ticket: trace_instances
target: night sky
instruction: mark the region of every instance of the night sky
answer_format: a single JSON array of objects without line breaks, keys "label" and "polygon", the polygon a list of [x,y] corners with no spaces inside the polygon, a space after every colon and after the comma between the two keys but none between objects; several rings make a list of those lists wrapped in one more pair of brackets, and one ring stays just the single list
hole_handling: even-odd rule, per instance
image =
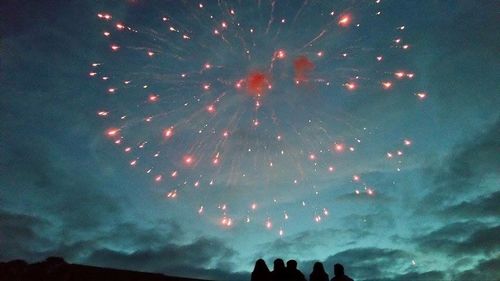
[{"label": "night sky", "polygon": [[297,259],[301,270],[308,276],[315,261],[322,261],[330,275],[334,263],[342,263],[354,280],[500,280],[500,156],[499,1],[398,1],[394,0],[340,1],[26,1],[0,1],[0,89],[0,262],[20,258],[34,263],[52,255],[64,257],[68,262],[219,280],[249,280],[255,260],[263,257],[270,266],[275,258]]}]

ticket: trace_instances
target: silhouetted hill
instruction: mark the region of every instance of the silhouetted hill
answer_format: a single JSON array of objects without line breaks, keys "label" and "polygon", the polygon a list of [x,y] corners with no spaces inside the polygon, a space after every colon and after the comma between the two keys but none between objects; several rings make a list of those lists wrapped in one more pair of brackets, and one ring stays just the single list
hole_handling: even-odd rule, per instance
[{"label": "silhouetted hill", "polygon": [[91,280],[96,281],[209,281],[207,280],[193,279],[167,276],[162,274],[154,273],[149,273],[133,271],[82,265],[66,263],[63,258],[51,257],[42,262],[30,264],[22,260],[16,260],[4,263],[0,263],[0,281],[87,281]]}]

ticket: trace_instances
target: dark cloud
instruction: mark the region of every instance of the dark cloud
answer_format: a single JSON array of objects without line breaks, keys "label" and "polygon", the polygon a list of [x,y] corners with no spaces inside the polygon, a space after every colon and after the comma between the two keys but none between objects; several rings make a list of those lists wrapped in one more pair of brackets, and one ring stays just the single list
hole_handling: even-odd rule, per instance
[{"label": "dark cloud", "polygon": [[481,280],[490,281],[496,280],[500,280],[500,256],[497,255],[495,258],[482,260],[473,268],[459,273],[454,277],[454,280],[460,281]]},{"label": "dark cloud", "polygon": [[500,202],[500,191],[498,191],[493,193],[478,197],[468,201],[462,201],[461,203],[452,205],[444,209],[441,213],[446,216],[451,217],[473,218],[490,217],[500,217],[500,204],[497,203]]},{"label": "dark cloud", "polygon": [[396,249],[386,249],[372,247],[368,248],[355,248],[340,252],[327,258],[324,263],[330,271],[334,263],[340,263],[344,265],[347,274],[356,280],[361,279],[375,279],[393,275],[396,272],[400,272],[410,264],[411,260],[410,255],[404,251]]},{"label": "dark cloud", "polygon": [[477,194],[481,192],[486,195],[492,190],[482,189],[477,189],[484,180],[490,177],[497,178],[500,167],[500,158],[497,157],[500,145],[500,121],[497,121],[483,133],[475,137],[467,143],[455,148],[445,161],[442,166],[426,171],[433,176],[432,192],[425,197],[422,203],[419,211],[428,209],[434,210],[448,204],[454,204],[458,198],[454,195],[460,194],[461,198],[469,194]]},{"label": "dark cloud", "polygon": [[429,271],[427,272],[409,272],[404,274],[398,275],[396,275],[392,277],[376,279],[368,279],[366,280],[375,281],[431,281],[446,280],[446,275],[444,272],[436,271]]},{"label": "dark cloud", "polygon": [[153,272],[162,272],[168,274],[174,274],[192,277],[215,277],[219,278],[231,275],[231,264],[230,260],[236,255],[235,251],[225,245],[221,240],[209,238],[200,238],[190,243],[181,245],[169,243],[162,246],[148,249],[141,249],[130,252],[125,250],[113,250],[104,248],[94,251],[86,260],[87,263],[96,265]]},{"label": "dark cloud", "polygon": [[500,246],[498,243],[498,237],[500,237],[500,226],[487,226],[489,225],[473,222],[464,222],[447,225],[437,230],[416,238],[415,241],[422,251],[442,252],[450,256],[461,257],[465,255],[482,254],[488,255],[500,250]]},{"label": "dark cloud", "polygon": [[0,260],[5,261],[22,257],[32,260],[38,258],[37,252],[45,247],[52,242],[49,238],[43,237],[40,233],[51,226],[49,222],[43,219],[33,216],[28,215],[11,213],[4,210],[0,210],[0,248],[2,249],[0,252]]},{"label": "dark cloud", "polygon": [[0,179],[3,185],[9,187],[1,193],[7,195],[9,205],[14,205],[21,209],[28,209],[39,212],[39,215],[52,220],[59,220],[64,224],[63,228],[68,231],[75,230],[91,230],[107,223],[112,217],[116,221],[116,216],[120,211],[119,204],[111,196],[100,190],[105,183],[92,174],[93,169],[77,162],[73,162],[66,157],[64,150],[60,150],[56,144],[50,143],[42,137],[8,144],[8,149],[0,163],[9,171]]},{"label": "dark cloud", "polygon": [[342,245],[347,246],[356,244],[356,241],[371,235],[372,233],[366,230],[360,229],[354,226],[355,227],[337,228],[330,228],[319,230],[313,230],[303,231],[299,233],[277,239],[271,242],[262,244],[259,247],[266,250],[258,251],[254,258],[255,260],[262,257],[275,258],[279,257],[285,259],[298,259],[306,253],[310,253],[316,251],[326,251],[323,249],[337,245]]}]

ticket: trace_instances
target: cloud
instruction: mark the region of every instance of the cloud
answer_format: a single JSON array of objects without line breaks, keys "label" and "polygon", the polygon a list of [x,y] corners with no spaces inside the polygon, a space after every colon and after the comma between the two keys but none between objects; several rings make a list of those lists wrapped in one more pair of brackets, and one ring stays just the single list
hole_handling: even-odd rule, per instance
[{"label": "cloud", "polygon": [[438,271],[430,271],[426,272],[410,272],[403,274],[400,275],[396,275],[392,277],[377,279],[368,279],[371,281],[429,281],[446,280],[446,275],[444,272]]},{"label": "cloud", "polygon": [[468,201],[462,201],[461,203],[452,205],[442,210],[441,212],[444,216],[451,217],[471,218],[490,217],[500,217],[500,204],[497,203],[500,202],[500,191],[498,191],[493,193],[478,197]]},{"label": "cloud", "polygon": [[85,167],[68,159],[56,143],[51,142],[41,137],[28,140],[21,140],[17,142],[11,142],[7,144],[8,148],[1,163],[7,170],[5,174],[0,180],[7,188],[4,192],[7,196],[7,204],[17,209],[32,212],[38,212],[38,215],[52,221],[58,221],[64,224],[64,228],[69,231],[84,230],[95,231],[95,228],[109,223],[109,219],[117,220],[117,216],[120,212],[120,207],[116,199],[102,191],[103,182],[94,175],[91,168]]},{"label": "cloud", "polygon": [[420,237],[414,239],[421,250],[425,252],[432,251],[442,252],[448,255],[458,257],[465,255],[481,254],[488,255],[500,250],[500,246],[498,243],[498,238],[500,235],[500,225],[494,226],[489,226],[485,224],[470,221],[468,222],[454,223],[443,227]]},{"label": "cloud", "polygon": [[325,263],[328,267],[326,268],[333,268],[333,264],[340,263],[344,265],[347,274],[356,279],[378,278],[393,274],[393,272],[401,272],[401,269],[406,267],[411,261],[410,255],[404,251],[397,249],[387,249],[372,247],[367,248],[356,248],[340,252],[326,259]]},{"label": "cloud", "polygon": [[458,273],[453,279],[459,281],[482,280],[500,280],[500,274],[499,270],[500,266],[500,256],[497,255],[495,258],[481,260],[474,268]]},{"label": "cloud", "polygon": [[203,237],[189,243],[180,245],[179,244],[167,243],[160,247],[140,249],[131,252],[106,249],[95,250],[84,262],[95,265],[144,271],[157,272],[202,278],[221,278],[230,276],[232,265],[230,261],[235,256],[236,252],[227,246],[223,241],[212,238],[203,238]]},{"label": "cloud", "polygon": [[21,214],[12,213],[4,210],[0,210],[0,248],[2,249],[0,252],[0,259],[5,261],[22,257],[24,258],[28,257],[32,259],[37,257],[36,253],[45,247],[45,245],[52,243],[49,239],[40,235],[40,232],[44,229],[50,227],[50,223],[48,221],[32,216]]},{"label": "cloud", "polygon": [[500,169],[500,158],[497,156],[500,145],[500,121],[497,120],[494,124],[483,133],[475,137],[470,141],[455,149],[441,166],[437,167],[432,167],[427,173],[433,175],[432,190],[423,200],[419,211],[428,209],[435,210],[450,204],[455,204],[458,197],[453,195],[460,194],[462,199],[465,196],[488,196],[492,191],[482,184],[487,178],[498,178],[498,172]]}]

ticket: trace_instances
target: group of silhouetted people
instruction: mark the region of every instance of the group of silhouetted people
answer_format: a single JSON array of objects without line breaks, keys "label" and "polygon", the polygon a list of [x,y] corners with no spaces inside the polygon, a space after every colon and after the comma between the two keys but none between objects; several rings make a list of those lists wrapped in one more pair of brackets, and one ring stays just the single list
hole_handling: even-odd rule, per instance
[{"label": "group of silhouetted people", "polygon": [[[271,272],[263,259],[257,260],[253,271],[251,275],[251,281],[307,281],[306,277],[301,271],[297,269],[297,261],[293,260],[287,261],[286,266],[283,260],[278,258],[274,262],[274,267]],[[329,281],[329,277],[324,268],[322,262],[316,262],[313,267],[313,270],[309,276],[309,281]],[[330,281],[354,281],[344,273],[344,267],[340,264],[334,264],[334,276]]]}]

